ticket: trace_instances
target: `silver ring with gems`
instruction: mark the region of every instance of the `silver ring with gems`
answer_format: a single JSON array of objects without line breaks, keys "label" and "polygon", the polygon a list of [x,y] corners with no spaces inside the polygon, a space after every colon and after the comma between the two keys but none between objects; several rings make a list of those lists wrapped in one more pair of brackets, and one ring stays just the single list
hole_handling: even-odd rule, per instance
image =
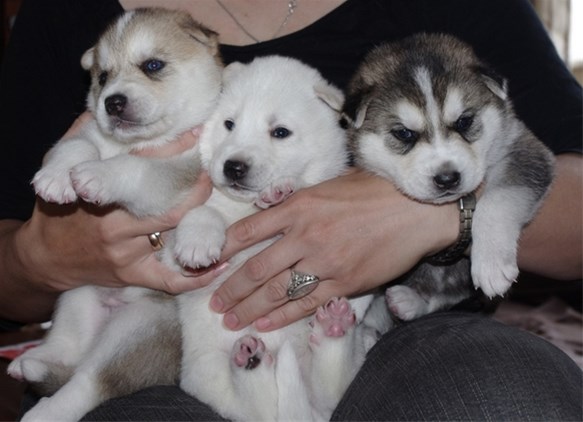
[{"label": "silver ring with gems", "polygon": [[320,280],[317,276],[310,274],[304,273],[297,271],[292,268],[291,271],[291,276],[290,280],[288,284],[287,295],[290,300],[296,300],[301,298],[309,294],[315,290],[319,284]]}]

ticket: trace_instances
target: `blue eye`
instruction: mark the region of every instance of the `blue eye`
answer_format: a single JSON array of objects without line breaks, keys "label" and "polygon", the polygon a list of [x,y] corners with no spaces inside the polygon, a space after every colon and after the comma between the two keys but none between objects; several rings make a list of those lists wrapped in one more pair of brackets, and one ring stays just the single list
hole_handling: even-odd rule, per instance
[{"label": "blue eye", "polygon": [[226,120],[224,122],[225,129],[226,128],[229,132],[230,130],[231,132],[235,125],[234,121],[230,119]]},{"label": "blue eye", "polygon": [[289,137],[292,133],[291,131],[284,127],[276,127],[276,128],[272,130],[270,135],[275,138],[279,139],[283,139]]},{"label": "blue eye", "polygon": [[391,134],[399,140],[403,142],[410,143],[417,141],[419,137],[418,133],[409,129],[408,129],[404,127],[400,128],[391,130]]},{"label": "blue eye", "polygon": [[143,62],[140,67],[144,73],[149,74],[155,73],[160,71],[161,70],[165,67],[165,63],[163,61],[156,59],[150,59]]}]

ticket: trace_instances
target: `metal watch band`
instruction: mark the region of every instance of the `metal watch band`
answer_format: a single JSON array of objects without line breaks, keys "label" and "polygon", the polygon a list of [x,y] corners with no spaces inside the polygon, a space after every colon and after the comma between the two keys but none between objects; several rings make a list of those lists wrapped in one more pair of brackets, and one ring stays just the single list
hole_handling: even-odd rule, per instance
[{"label": "metal watch band", "polygon": [[460,232],[456,243],[449,247],[427,258],[427,262],[436,265],[448,265],[458,260],[463,257],[464,253],[470,245],[472,241],[472,220],[476,205],[476,199],[474,193],[470,193],[459,199],[460,223]]}]

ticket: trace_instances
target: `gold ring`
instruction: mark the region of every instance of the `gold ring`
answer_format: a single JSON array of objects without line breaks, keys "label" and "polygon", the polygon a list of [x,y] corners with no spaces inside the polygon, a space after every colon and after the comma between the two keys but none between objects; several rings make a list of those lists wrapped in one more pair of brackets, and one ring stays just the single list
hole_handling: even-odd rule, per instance
[{"label": "gold ring", "polygon": [[154,250],[161,250],[164,245],[164,243],[161,237],[161,233],[159,232],[155,232],[147,236],[150,243]]}]

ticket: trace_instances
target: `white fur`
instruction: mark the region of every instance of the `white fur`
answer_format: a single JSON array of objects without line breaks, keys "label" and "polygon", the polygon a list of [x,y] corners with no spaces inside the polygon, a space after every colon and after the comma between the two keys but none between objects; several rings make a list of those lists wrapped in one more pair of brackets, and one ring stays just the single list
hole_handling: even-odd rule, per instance
[{"label": "white fur", "polygon": [[[158,146],[177,137],[180,133],[204,122],[214,106],[219,93],[222,69],[216,56],[217,40],[210,37],[184,13],[157,10],[151,14],[125,13],[82,58],[82,65],[92,72],[92,88],[86,103],[95,117],[72,139],[59,141],[47,154],[42,167],[33,180],[37,192],[44,200],[60,203],[72,202],[80,198],[101,204],[118,203],[138,216],[161,213],[180,200],[195,179],[198,171],[194,151],[189,151],[176,158],[153,160],[130,155],[130,150]],[[8,372],[13,377],[34,382],[44,382],[54,378],[55,384],[66,383],[53,396],[43,399],[23,417],[23,421],[46,420],[76,420],[108,398],[159,382],[175,382],[164,368],[148,370],[155,379],[124,389],[124,382],[136,374],[119,374],[120,380],[110,392],[100,379],[112,365],[124,366],[119,362],[126,354],[131,357],[142,342],[166,335],[166,330],[175,325],[177,309],[174,301],[162,293],[135,287],[120,289],[86,286],[63,293],[58,303],[52,328],[42,345],[23,354],[9,365]],[[140,63],[154,57],[168,61],[169,72],[152,81],[139,69]],[[127,115],[109,115],[105,106],[108,97],[121,93],[127,97]],[[99,77],[105,70],[110,74],[102,88]],[[178,20],[191,23],[188,27],[179,25]],[[206,43],[192,39],[193,34]]]},{"label": "white fur", "polygon": [[[178,238],[191,243],[189,249],[196,251],[192,260],[182,262],[190,266],[205,265],[219,256],[212,251],[220,251],[224,241],[223,234],[229,224],[258,210],[258,202],[265,206],[263,195],[281,200],[274,192],[280,190],[288,192],[311,185],[341,174],[346,166],[345,136],[338,124],[337,109],[341,108],[342,94],[325,81],[317,72],[295,60],[275,56],[257,59],[248,65],[235,64],[226,67],[225,84],[217,109],[206,126],[200,145],[203,164],[208,171],[216,188],[207,204],[192,211],[178,226]],[[182,294],[179,298],[184,344],[181,383],[183,389],[210,405],[225,417],[237,420],[300,420],[327,419],[365,357],[363,326],[350,327],[345,336],[338,338],[323,336],[318,321],[314,321],[313,333],[306,318],[274,332],[257,333],[251,326],[235,333],[222,327],[221,317],[209,311],[208,304],[213,291],[246,260],[275,240],[271,239],[242,252],[231,259],[229,271],[218,277],[209,287]],[[256,368],[249,370],[234,364],[233,359],[242,341],[248,341],[250,335],[262,344],[261,361]],[[248,164],[248,176],[235,183],[226,174],[224,164],[231,159]],[[291,134],[282,140],[272,135],[275,128],[286,128]],[[352,304],[358,307],[361,320],[371,298]],[[198,250],[208,251],[208,257],[199,257]],[[224,126],[227,120],[234,123],[230,131]],[[338,359],[327,359],[330,352],[336,352]],[[319,340],[308,343],[311,333]],[[196,235],[201,231],[205,232],[206,240]]]},{"label": "white fur", "polygon": [[[345,134],[338,121],[343,94],[328,83],[313,69],[295,60],[281,57],[269,57],[256,60],[249,65],[233,64],[225,70],[225,84],[218,107],[205,126],[199,145],[202,162],[216,186],[207,203],[190,211],[183,219],[162,251],[165,262],[179,262],[190,267],[206,266],[218,259],[225,240],[225,229],[233,222],[260,209],[279,203],[296,190],[342,174],[346,168]],[[208,310],[209,300],[214,290],[245,261],[276,240],[271,238],[230,258],[230,270],[216,279],[210,286],[180,295],[178,299],[183,345],[181,387],[229,418],[239,420],[327,420],[364,359],[366,351],[373,345],[379,332],[387,330],[388,318],[376,306],[373,314],[367,314],[372,295],[356,299],[338,315],[331,315],[324,306],[314,320],[304,319],[274,332],[259,334],[249,327],[235,333],[223,328],[220,316]],[[99,376],[116,356],[132,349],[133,341],[145,341],[144,347],[156,347],[149,343],[162,334],[160,323],[170,324],[175,315],[172,306],[153,297],[144,289],[100,289],[85,287],[64,295],[58,309],[53,330],[46,343],[10,365],[13,376],[42,379],[46,367],[63,365],[76,368],[72,379],[51,398],[44,399],[25,416],[25,420],[51,419],[76,420],[103,400]],[[235,184],[226,176],[225,163],[230,160],[244,161],[248,166],[248,175]],[[250,345],[257,346],[258,363],[252,370],[240,367],[246,356],[240,352]],[[164,162],[146,160],[139,163],[144,172],[163,176]],[[96,170],[87,165],[82,171],[92,171],[101,182],[104,197],[117,189]],[[122,361],[116,363],[117,375],[121,381],[136,376]],[[137,183],[123,195],[133,199],[144,185]],[[225,120],[233,120],[235,124],[230,131],[225,128]],[[290,136],[278,137],[277,132],[284,127]],[[111,169],[118,177],[123,177],[116,167]],[[143,327],[140,318],[147,318]]]}]

